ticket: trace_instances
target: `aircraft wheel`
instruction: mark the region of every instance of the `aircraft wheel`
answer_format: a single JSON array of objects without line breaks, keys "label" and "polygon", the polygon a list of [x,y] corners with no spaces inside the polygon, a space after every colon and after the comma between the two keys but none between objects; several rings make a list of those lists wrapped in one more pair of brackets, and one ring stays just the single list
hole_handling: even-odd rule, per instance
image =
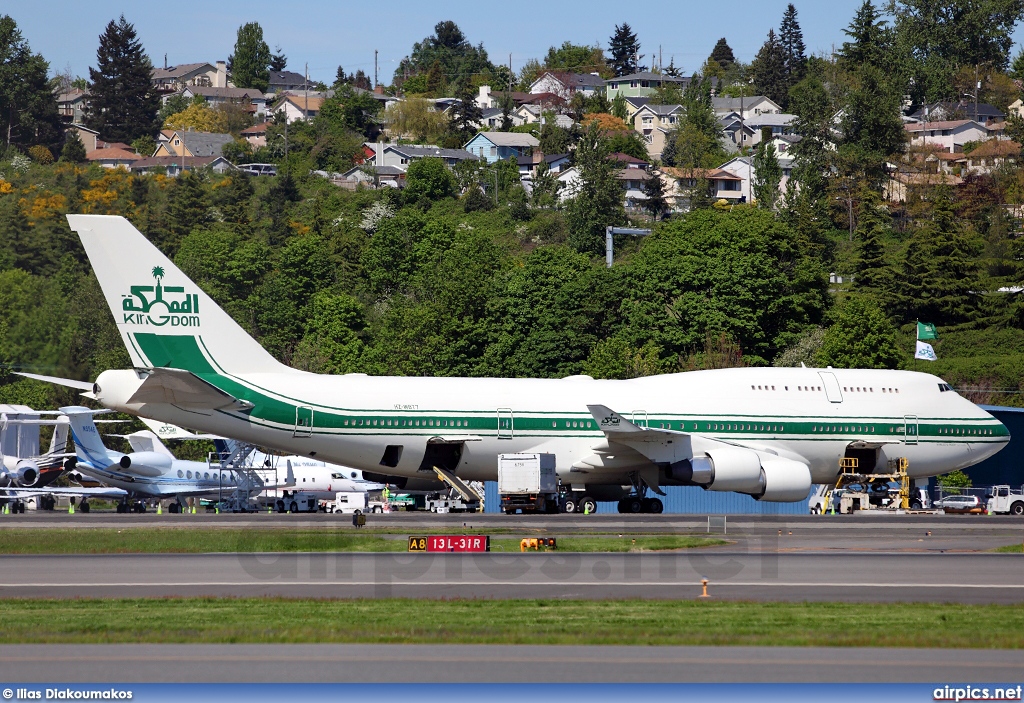
[{"label": "aircraft wheel", "polygon": [[635,514],[645,512],[645,508],[644,501],[639,498],[627,498],[626,501],[627,513]]},{"label": "aircraft wheel", "polygon": [[83,513],[89,513],[90,511],[90,504],[87,502],[82,502],[79,507],[79,511]]},{"label": "aircraft wheel", "polygon": [[578,512],[586,514],[595,514],[597,509],[596,501],[592,498],[588,496],[584,496],[578,501],[577,508]]},{"label": "aircraft wheel", "polygon": [[658,498],[650,498],[647,507],[647,512],[654,514],[660,514],[663,512],[664,508],[662,501]]},{"label": "aircraft wheel", "polygon": [[576,502],[571,499],[566,499],[563,504],[564,512],[569,513],[573,513],[577,512],[578,507]]},{"label": "aircraft wheel", "polygon": [[627,513],[626,504],[626,500],[619,500],[617,503],[617,513]]}]

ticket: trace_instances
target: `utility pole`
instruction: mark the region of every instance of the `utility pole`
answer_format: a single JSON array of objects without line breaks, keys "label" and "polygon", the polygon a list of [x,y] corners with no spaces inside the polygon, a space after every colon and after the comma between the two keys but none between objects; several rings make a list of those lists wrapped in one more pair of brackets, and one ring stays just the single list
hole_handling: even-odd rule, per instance
[{"label": "utility pole", "polygon": [[606,226],[606,267],[611,268],[613,264],[613,234],[625,234],[635,236],[646,236],[652,233],[652,229],[625,228]]},{"label": "utility pole", "polygon": [[303,116],[304,120],[308,122],[308,88],[309,84],[308,71],[308,61],[305,65],[304,95]]},{"label": "utility pole", "polygon": [[378,78],[378,50],[374,49],[374,66],[375,64],[374,73],[374,89],[379,85]]},{"label": "utility pole", "polygon": [[977,63],[975,65],[975,80],[974,103],[974,121],[978,123],[978,98],[980,91],[981,83],[979,77],[979,67]]}]

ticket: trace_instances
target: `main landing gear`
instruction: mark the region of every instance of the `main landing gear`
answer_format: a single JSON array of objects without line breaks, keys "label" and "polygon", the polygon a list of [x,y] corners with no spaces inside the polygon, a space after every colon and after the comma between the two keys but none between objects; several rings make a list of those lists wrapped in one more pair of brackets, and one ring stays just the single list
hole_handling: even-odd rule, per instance
[{"label": "main landing gear", "polygon": [[637,471],[629,474],[634,493],[618,502],[618,512],[626,514],[637,514],[642,513],[659,514],[663,512],[664,508],[663,502],[658,497],[647,497],[648,485],[639,475]]}]

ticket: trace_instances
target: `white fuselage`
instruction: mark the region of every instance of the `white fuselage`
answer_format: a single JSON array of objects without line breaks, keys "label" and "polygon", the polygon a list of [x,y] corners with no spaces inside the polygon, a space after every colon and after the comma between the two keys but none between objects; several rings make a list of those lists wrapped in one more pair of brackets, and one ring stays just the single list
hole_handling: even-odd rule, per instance
[{"label": "white fuselage", "polygon": [[[1009,440],[1004,426],[977,406],[943,387],[941,379],[928,374],[900,371],[785,368],[742,368],[682,373],[620,381],[573,377],[562,379],[505,379],[370,377],[364,375],[324,376],[294,371],[232,376],[232,392],[254,404],[250,411],[186,409],[177,405],[127,402],[142,382],[133,371],[106,371],[97,380],[96,398],[105,406],[328,461],[382,474],[415,477],[424,475],[424,457],[429,445],[461,443],[457,473],[468,480],[496,480],[498,453],[543,452],[555,454],[558,474],[566,484],[623,484],[631,467],[606,458],[603,465],[590,459],[606,438],[586,406],[600,403],[645,426],[683,432],[691,436],[695,453],[703,442],[724,442],[807,463],[814,482],[834,482],[840,460],[854,442],[881,446],[881,460],[906,457],[912,477],[926,477],[970,466],[997,452]],[[397,461],[381,465],[386,455]]]}]

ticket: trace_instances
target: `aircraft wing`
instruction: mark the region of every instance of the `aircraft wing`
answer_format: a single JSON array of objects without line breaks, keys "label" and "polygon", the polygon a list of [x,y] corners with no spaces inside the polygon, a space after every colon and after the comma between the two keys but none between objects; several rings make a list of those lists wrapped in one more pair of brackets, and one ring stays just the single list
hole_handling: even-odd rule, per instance
[{"label": "aircraft wing", "polygon": [[16,488],[0,489],[0,493],[4,493],[11,497],[29,497],[45,495],[98,498],[119,499],[124,498],[128,493],[122,489],[107,487],[88,488],[84,487],[44,487],[40,488]]},{"label": "aircraft wing", "polygon": [[614,443],[630,447],[652,461],[658,463],[671,463],[692,457],[691,435],[687,432],[641,426],[627,419],[620,414],[603,405],[587,405],[589,410],[610,444]]},{"label": "aircraft wing", "polygon": [[148,375],[128,401],[128,404],[163,403],[181,406],[208,409],[250,410],[254,405],[224,392],[189,371],[169,368],[150,368],[141,370]]}]

